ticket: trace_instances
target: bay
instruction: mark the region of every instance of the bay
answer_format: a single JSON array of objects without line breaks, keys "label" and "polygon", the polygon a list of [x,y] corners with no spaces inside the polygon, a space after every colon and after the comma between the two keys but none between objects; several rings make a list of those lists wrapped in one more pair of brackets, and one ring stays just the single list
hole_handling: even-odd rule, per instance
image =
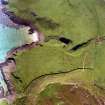
[{"label": "bay", "polygon": [[17,47],[30,42],[31,40],[29,37],[28,31],[27,28],[23,28],[25,27],[17,29],[15,28],[8,27],[2,24],[0,24],[0,62],[4,62],[6,57],[7,52],[11,50],[12,48]]}]

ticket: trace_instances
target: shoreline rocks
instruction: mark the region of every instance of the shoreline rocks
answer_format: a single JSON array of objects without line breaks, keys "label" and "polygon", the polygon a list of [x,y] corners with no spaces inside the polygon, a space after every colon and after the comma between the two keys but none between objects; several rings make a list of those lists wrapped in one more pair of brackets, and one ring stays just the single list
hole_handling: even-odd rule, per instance
[{"label": "shoreline rocks", "polygon": [[[7,54],[6,60],[5,61],[0,63],[1,72],[2,72],[3,79],[7,87],[8,91],[6,91],[7,93],[4,97],[4,90],[5,89],[1,88],[2,91],[3,89],[3,91],[0,92],[0,100],[4,99],[8,101],[8,104],[12,104],[15,101],[16,97],[16,93],[15,88],[13,84],[13,82],[11,78],[11,73],[15,72],[16,68],[16,62],[14,58],[13,58],[18,52],[22,52],[28,50],[32,48],[35,48],[38,44],[39,46],[39,43],[43,42],[44,38],[42,34],[43,33],[38,32],[38,29],[33,25],[31,21],[22,19],[20,17],[16,16],[15,15],[13,12],[8,11],[6,7],[4,6],[7,5],[8,1],[0,0],[0,11],[1,19],[0,23],[10,27],[19,28],[20,26],[20,28],[24,26],[27,27],[29,27],[29,36],[31,33],[31,35],[35,34],[34,35],[36,34],[35,32],[37,32],[37,36],[37,38],[35,39],[33,39],[33,42],[28,44],[27,43],[21,46],[11,49]],[[3,20],[5,16],[5,22],[2,22],[2,18]],[[6,22],[7,18],[9,21],[9,23]],[[35,36],[33,37],[35,38]]]}]

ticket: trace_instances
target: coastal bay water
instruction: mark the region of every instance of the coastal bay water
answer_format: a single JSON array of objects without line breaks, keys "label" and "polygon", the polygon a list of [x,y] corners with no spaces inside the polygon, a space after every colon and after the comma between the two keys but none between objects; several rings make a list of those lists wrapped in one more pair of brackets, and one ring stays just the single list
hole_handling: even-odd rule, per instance
[{"label": "coastal bay water", "polygon": [[7,52],[11,50],[11,49],[22,45],[26,43],[28,43],[32,40],[29,38],[29,36],[28,32],[26,28],[22,27],[18,29],[10,27],[8,27],[2,24],[0,24],[0,62],[6,61],[5,60]]}]

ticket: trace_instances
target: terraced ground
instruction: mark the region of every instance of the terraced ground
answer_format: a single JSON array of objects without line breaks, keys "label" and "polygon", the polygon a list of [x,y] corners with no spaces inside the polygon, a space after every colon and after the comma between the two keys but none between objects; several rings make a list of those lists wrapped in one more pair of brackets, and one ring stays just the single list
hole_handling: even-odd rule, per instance
[{"label": "terraced ground", "polygon": [[[105,4],[105,0],[22,0],[18,0],[14,1],[10,0],[10,10],[14,12],[18,16],[32,21],[39,31],[43,33],[45,37],[45,41],[35,48],[22,53],[18,53],[14,58],[16,59],[17,70],[13,75],[14,83],[16,88],[17,94],[17,99],[14,105],[91,105],[89,104],[96,105],[104,105],[105,91],[105,34]],[[72,86],[79,89],[74,89],[75,94],[72,94],[78,98],[71,98],[72,93],[66,94]],[[65,41],[61,41],[60,38],[68,39],[70,43],[65,43]],[[61,83],[57,86],[61,88],[60,91],[58,88],[54,90],[52,89],[56,87],[56,83]],[[54,87],[49,89],[49,86],[53,83]],[[62,88],[64,89],[65,93],[62,93]],[[84,95],[84,100],[83,98],[83,94],[86,94],[88,98]],[[59,100],[63,99],[63,101],[59,103]],[[87,98],[87,103],[83,103]],[[61,94],[61,97],[56,95]],[[66,90],[63,88],[67,86]],[[83,89],[83,93],[82,93],[81,89]],[[78,102],[79,103],[75,103],[75,101]]]}]

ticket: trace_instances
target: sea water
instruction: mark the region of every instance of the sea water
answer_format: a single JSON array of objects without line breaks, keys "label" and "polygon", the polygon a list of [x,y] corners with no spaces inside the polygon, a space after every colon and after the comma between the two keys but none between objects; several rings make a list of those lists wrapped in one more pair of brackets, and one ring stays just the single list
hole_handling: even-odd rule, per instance
[{"label": "sea water", "polygon": [[28,36],[28,31],[26,31],[26,28],[19,28],[19,29],[8,27],[2,24],[0,24],[0,62],[6,61],[5,60],[7,52],[11,50],[11,49],[22,45],[29,42],[29,37],[28,39],[29,34]]}]

